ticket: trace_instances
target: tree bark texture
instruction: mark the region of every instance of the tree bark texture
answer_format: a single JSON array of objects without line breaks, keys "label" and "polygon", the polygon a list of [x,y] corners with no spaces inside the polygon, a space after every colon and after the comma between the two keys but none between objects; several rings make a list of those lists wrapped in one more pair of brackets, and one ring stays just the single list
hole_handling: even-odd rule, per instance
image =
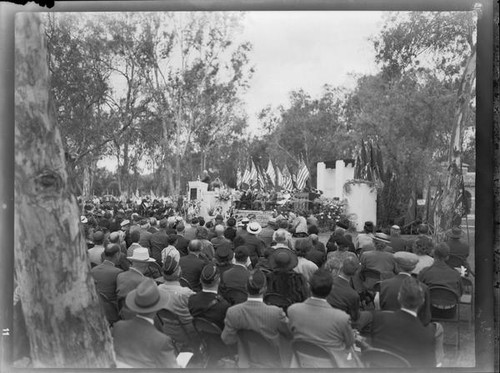
[{"label": "tree bark texture", "polygon": [[476,49],[474,47],[466,65],[462,78],[457,98],[455,113],[455,122],[452,129],[448,161],[449,165],[443,193],[437,204],[434,216],[435,235],[437,240],[440,241],[444,233],[454,225],[459,225],[461,221],[463,211],[462,204],[463,182],[461,158],[465,124],[470,113],[471,104],[470,103],[474,93],[474,84],[476,72]]},{"label": "tree bark texture", "polygon": [[49,77],[45,37],[39,14],[18,13],[15,26],[15,246],[15,268],[21,291],[21,298],[31,347],[33,367],[83,367],[112,367],[115,361],[111,335],[97,296],[94,283],[91,277],[84,236],[79,221],[79,212],[76,199],[69,191],[62,143],[60,134],[55,124],[55,114],[49,95]]}]

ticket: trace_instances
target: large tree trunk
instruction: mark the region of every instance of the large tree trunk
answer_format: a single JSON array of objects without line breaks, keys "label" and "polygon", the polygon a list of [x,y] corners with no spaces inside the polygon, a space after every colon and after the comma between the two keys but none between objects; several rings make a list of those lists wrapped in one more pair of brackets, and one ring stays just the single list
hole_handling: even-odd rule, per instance
[{"label": "large tree trunk", "polygon": [[16,68],[15,109],[15,264],[34,367],[112,367],[115,360],[111,335],[97,296],[87,257],[85,241],[79,221],[79,212],[75,197],[69,191],[62,144],[60,134],[55,125],[55,114],[49,98],[49,79],[47,61],[46,44],[39,14],[18,14],[16,21],[15,64]]},{"label": "large tree trunk", "polygon": [[474,47],[466,65],[462,78],[458,94],[455,112],[455,122],[451,134],[451,139],[448,160],[448,172],[443,194],[438,201],[434,215],[435,237],[439,242],[442,238],[444,233],[454,225],[460,225],[463,212],[463,206],[462,202],[463,192],[463,182],[461,158],[465,124],[470,114],[471,105],[470,103],[475,91],[474,86],[476,67],[476,49]]}]

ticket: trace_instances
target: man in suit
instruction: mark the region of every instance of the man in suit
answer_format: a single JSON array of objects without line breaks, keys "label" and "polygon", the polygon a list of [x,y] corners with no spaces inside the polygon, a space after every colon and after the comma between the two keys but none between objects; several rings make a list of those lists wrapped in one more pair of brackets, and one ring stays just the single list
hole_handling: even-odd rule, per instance
[{"label": "man in suit", "polygon": [[144,274],[148,269],[149,264],[155,260],[149,257],[148,249],[140,247],[134,250],[133,255],[126,258],[133,263],[129,269],[129,270],[122,272],[117,275],[117,296],[120,314],[122,319],[131,318],[133,314],[126,306],[124,301],[129,292],[135,289],[146,277]]},{"label": "man in suit", "polygon": [[424,302],[424,291],[420,283],[415,279],[409,276],[403,280],[398,297],[402,309],[395,311],[374,311],[373,320],[371,326],[371,345],[376,348],[381,348],[394,352],[408,360],[412,367],[423,367],[430,368],[436,366],[435,333],[433,326],[430,324],[425,327],[417,317],[417,312]]},{"label": "man in suit", "polygon": [[460,239],[463,238],[464,232],[458,227],[453,227],[452,229],[446,232],[447,239],[447,243],[450,249],[450,254],[458,257],[465,262],[469,255],[469,245],[465,242]]},{"label": "man in suit", "polygon": [[214,323],[222,329],[224,328],[224,321],[227,310],[230,305],[227,301],[218,294],[218,289],[220,282],[220,275],[216,266],[210,263],[206,265],[203,269],[201,276],[202,291],[194,294],[189,297],[188,304],[189,311],[192,316],[204,318]]},{"label": "man in suit", "polygon": [[103,232],[99,230],[99,231],[94,232],[93,236],[93,240],[94,246],[90,249],[87,251],[90,262],[92,266],[96,266],[102,263],[102,254],[104,251],[104,245],[103,247],[104,239],[105,237]]},{"label": "man in suit", "polygon": [[260,257],[262,257],[266,247],[264,242],[258,236],[262,229],[259,223],[254,220],[247,225],[245,233],[241,233],[235,240],[234,243],[236,247],[239,246],[244,245],[247,247],[252,266],[256,265]]},{"label": "man in suit", "polygon": [[188,248],[188,255],[184,256],[181,256],[179,263],[182,271],[182,275],[184,279],[188,281],[189,286],[193,291],[197,292],[201,290],[200,276],[203,268],[207,262],[199,257],[201,252],[202,244],[199,240],[195,239],[190,242]]},{"label": "man in suit", "polygon": [[418,279],[428,286],[430,287],[434,285],[444,286],[449,288],[455,292],[460,297],[463,291],[463,286],[459,272],[449,267],[446,263],[446,261],[449,257],[450,249],[446,243],[439,243],[434,250],[434,263],[430,266],[422,269],[418,275]]},{"label": "man in suit", "polygon": [[335,308],[343,311],[350,315],[353,328],[354,328],[361,332],[371,321],[372,316],[370,311],[360,311],[360,294],[355,290],[351,284],[351,280],[356,273],[359,267],[359,263],[358,258],[349,256],[344,259],[339,275],[333,278],[333,283],[331,292],[326,298],[328,303]]},{"label": "man in suit", "polygon": [[231,241],[224,237],[224,235],[225,227],[221,224],[219,224],[215,226],[214,231],[216,235],[215,237],[210,240],[213,246],[215,251],[217,251],[218,247],[223,244],[226,243],[231,243],[229,242]]},{"label": "man in suit", "polygon": [[294,339],[305,339],[311,341],[328,349],[335,357],[339,367],[353,367],[353,362],[348,360],[348,353],[354,343],[354,333],[350,325],[350,318],[348,314],[343,311],[334,308],[327,302],[326,298],[331,292],[333,281],[331,274],[325,270],[318,270],[311,278],[310,285],[312,296],[305,300],[304,302],[292,304],[288,309],[288,315]]},{"label": "man in suit", "polygon": [[[377,309],[393,311],[400,309],[400,304],[398,298],[399,290],[404,279],[411,276],[411,273],[418,262],[418,258],[417,255],[409,252],[399,251],[394,254],[394,258],[398,269],[398,274],[394,277],[390,279],[384,280],[379,283],[379,292],[376,293],[374,301]],[[429,292],[427,286],[422,283],[421,285],[424,292],[424,301],[422,306],[418,311],[418,317],[424,325],[428,325],[431,320],[430,303]]]},{"label": "man in suit", "polygon": [[156,312],[168,304],[168,299],[166,294],[159,291],[153,279],[146,279],[127,295],[126,300],[127,307],[137,315],[129,320],[118,321],[112,329],[112,333],[114,348],[118,365],[124,364],[129,367],[136,368],[178,368],[171,339],[166,335],[162,333],[155,328],[153,319]]},{"label": "man in suit", "polygon": [[406,251],[407,251],[407,245],[408,245],[407,241],[402,238],[401,235],[401,228],[397,225],[392,225],[390,231],[390,241],[389,246],[393,248],[393,252]]},{"label": "man in suit", "polygon": [[176,248],[179,252],[181,256],[184,256],[188,255],[188,248],[190,240],[188,239],[184,236],[185,228],[185,224],[181,221],[177,223],[175,228],[177,237],[177,241],[175,245]]},{"label": "man in suit", "polygon": [[221,335],[222,341],[228,345],[232,345],[238,343],[239,367],[247,367],[248,359],[243,350],[239,342],[237,335],[239,330],[252,330],[257,332],[279,348],[282,359],[282,363],[283,367],[288,367],[291,357],[291,352],[286,342],[291,336],[287,318],[283,310],[277,306],[267,305],[263,302],[263,296],[266,291],[266,276],[259,270],[255,270],[249,276],[247,280],[247,285],[248,299],[244,302],[230,307],[227,311],[224,323],[225,325]]},{"label": "man in suit", "polygon": [[107,320],[112,324],[118,320],[117,303],[117,275],[124,271],[114,266],[118,263],[121,252],[120,252],[120,245],[113,244],[107,246],[104,251],[104,259],[102,263],[91,269],[91,274],[93,277],[96,284],[97,291],[105,297],[107,302],[111,305],[115,304],[117,307],[105,307]]},{"label": "man in suit", "polygon": [[221,277],[221,281],[219,291],[222,296],[231,304],[238,303],[244,301],[244,296],[239,299],[232,299],[229,292],[232,289],[236,289],[245,294],[246,292],[247,281],[250,275],[248,267],[250,265],[249,252],[248,248],[245,246],[238,246],[234,252],[234,262],[233,266],[224,272]]},{"label": "man in suit", "polygon": [[163,249],[168,246],[168,236],[166,232],[167,223],[167,219],[160,220],[159,230],[151,235],[150,240],[150,244],[151,246],[150,251],[151,255],[157,262],[161,267],[163,264],[161,258],[161,254]]}]

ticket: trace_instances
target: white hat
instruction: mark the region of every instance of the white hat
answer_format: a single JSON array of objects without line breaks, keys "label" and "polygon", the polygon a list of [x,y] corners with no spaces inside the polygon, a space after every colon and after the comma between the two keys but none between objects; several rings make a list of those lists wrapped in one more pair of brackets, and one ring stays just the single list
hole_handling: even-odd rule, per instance
[{"label": "white hat", "polygon": [[82,224],[86,224],[88,221],[86,217],[85,216],[81,216],[81,222]]},{"label": "white hat", "polygon": [[261,225],[257,222],[252,222],[248,224],[247,228],[247,232],[248,232],[251,234],[256,235],[260,233],[262,229]]},{"label": "white hat", "polygon": [[122,228],[125,227],[125,226],[130,224],[130,221],[126,219],[124,220],[120,223],[120,225]]},{"label": "white hat", "polygon": [[150,257],[149,255],[149,251],[147,248],[143,247],[139,247],[133,250],[133,254],[131,257],[127,257],[128,260],[142,262],[156,262],[156,260],[155,259]]}]

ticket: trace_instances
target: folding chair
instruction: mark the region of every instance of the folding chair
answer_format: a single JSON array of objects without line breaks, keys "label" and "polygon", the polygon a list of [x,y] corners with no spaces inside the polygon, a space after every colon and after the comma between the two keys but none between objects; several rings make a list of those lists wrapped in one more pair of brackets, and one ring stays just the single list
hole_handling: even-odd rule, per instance
[{"label": "folding chair", "polygon": [[460,300],[458,295],[448,287],[435,285],[433,286],[429,286],[431,309],[431,320],[446,323],[455,323],[457,327],[456,347],[458,352],[460,348],[460,311],[459,304]]},{"label": "folding chair", "polygon": [[247,356],[250,369],[251,368],[282,368],[280,352],[277,346],[256,331],[242,329],[237,332],[238,340],[243,352]]},{"label": "folding chair", "polygon": [[286,314],[287,310],[287,309],[292,303],[290,299],[278,293],[267,293],[266,295],[265,293],[263,300],[265,304],[270,305],[274,305],[279,307],[283,309]]},{"label": "folding chair", "polygon": [[360,358],[366,369],[367,368],[406,368],[411,367],[410,363],[403,357],[393,352],[383,349],[370,347],[362,352]]},{"label": "folding chair", "polygon": [[199,351],[199,346],[193,338],[193,336],[187,329],[176,314],[171,311],[165,309],[161,309],[156,314],[156,319],[158,322],[160,330],[171,338],[173,342],[174,348],[177,354],[182,351],[185,351],[185,346],[192,350],[191,352],[195,353]]},{"label": "folding chair", "polygon": [[338,367],[335,357],[325,348],[314,342],[298,339],[294,339],[292,342],[292,349],[300,368],[334,368]]},{"label": "folding chair", "polygon": [[196,317],[193,320],[193,325],[200,338],[204,355],[204,368],[212,367],[222,358],[228,356],[235,355],[236,351],[234,351],[222,341],[221,336],[222,330],[214,323],[204,318]]}]

